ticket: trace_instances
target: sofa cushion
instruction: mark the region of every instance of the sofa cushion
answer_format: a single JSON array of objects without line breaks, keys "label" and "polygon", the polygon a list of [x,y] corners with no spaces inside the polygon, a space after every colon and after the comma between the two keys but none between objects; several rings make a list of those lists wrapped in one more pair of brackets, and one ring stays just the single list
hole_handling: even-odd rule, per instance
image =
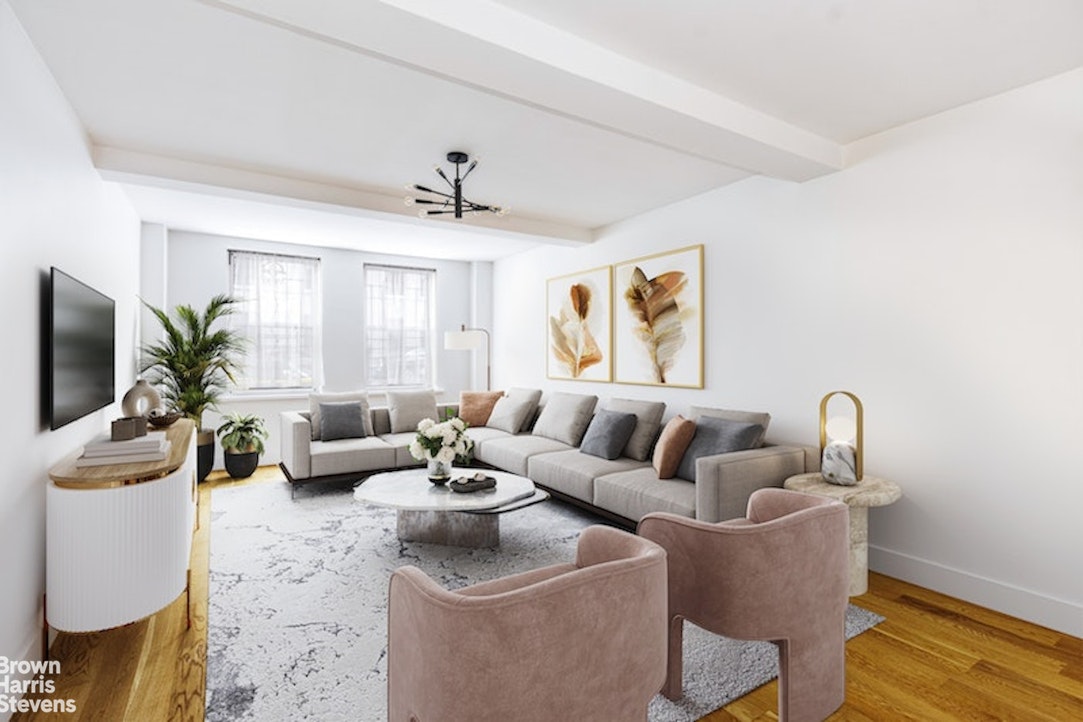
[{"label": "sofa cushion", "polygon": [[523,430],[532,419],[541,398],[541,390],[531,389],[512,388],[508,390],[504,396],[496,401],[486,425],[512,434],[516,434]]},{"label": "sofa cushion", "polygon": [[763,428],[763,432],[752,448],[758,448],[763,445],[767,429],[772,418],[768,412],[753,412],[694,406],[690,406],[690,418],[698,421],[699,417],[704,416],[726,419],[732,421],[757,424]]},{"label": "sofa cushion", "polygon": [[321,421],[321,429],[320,436],[322,441],[330,441],[351,438],[362,438],[366,436],[364,420],[365,411],[360,401],[345,401],[319,403],[319,409]]},{"label": "sofa cushion", "polygon": [[478,458],[479,451],[481,445],[492,439],[507,438],[512,435],[505,431],[488,426],[482,426],[478,427],[469,427],[465,434],[470,438],[474,445],[473,450],[474,457]]},{"label": "sofa cushion", "polygon": [[546,453],[542,453],[529,457],[527,464],[527,476],[537,483],[555,491],[563,493],[589,503],[593,503],[593,482],[597,477],[643,467],[645,463],[623,457],[612,460],[586,455],[575,449]]},{"label": "sofa cushion", "polygon": [[681,460],[685,453],[696,431],[695,422],[678,415],[667,423],[660,436],[653,452],[652,465],[660,479],[669,479],[675,476]]},{"label": "sofa cushion", "polygon": [[430,388],[426,390],[392,391],[387,391],[388,407],[392,433],[415,431],[419,422],[427,418],[435,421],[439,419],[435,394]]},{"label": "sofa cushion", "polygon": [[472,427],[482,427],[486,425],[494,406],[503,395],[503,391],[462,391],[460,397],[458,416],[467,424]]},{"label": "sofa cushion", "polygon": [[362,390],[360,391],[314,393],[309,396],[309,408],[311,427],[311,441],[321,440],[322,435],[319,405],[323,403],[329,403],[351,401],[358,401],[362,403],[363,417],[365,425],[365,436],[374,436],[367,392]]},{"label": "sofa cushion", "polygon": [[595,413],[583,437],[580,447],[580,452],[609,460],[617,459],[621,454],[637,425],[637,416],[632,413],[623,413],[606,410],[600,410]]},{"label": "sofa cushion", "polygon": [[359,439],[344,439],[331,442],[315,441],[310,443],[311,465],[311,476],[318,476],[390,469],[395,467],[396,454],[393,447],[378,437],[367,436]]},{"label": "sofa cushion", "polygon": [[409,447],[410,443],[416,438],[417,431],[383,434],[378,437],[393,448],[395,452],[395,458],[394,467],[399,468],[422,465],[425,462],[415,459],[410,452]]},{"label": "sofa cushion", "polygon": [[647,513],[664,511],[695,519],[696,487],[694,483],[677,478],[660,480],[652,467],[648,467],[602,476],[595,479],[593,504],[624,517],[638,522]]},{"label": "sofa cushion", "polygon": [[704,456],[710,456],[755,448],[755,442],[763,437],[763,427],[755,423],[740,422],[718,417],[700,416],[696,423],[695,433],[678,466],[677,476],[690,481],[695,481],[695,468],[697,459]]},{"label": "sofa cushion", "polygon": [[475,449],[475,458],[482,462],[515,474],[527,475],[528,459],[537,454],[556,451],[577,450],[564,443],[544,437],[528,435],[510,435],[504,438],[491,439],[482,443],[480,449]]},{"label": "sofa cushion", "polygon": [[605,407],[611,411],[636,414],[637,422],[635,429],[625,447],[622,455],[640,461],[644,461],[650,458],[651,448],[659,431],[666,403],[625,399],[611,399]]},{"label": "sofa cushion", "polygon": [[532,433],[536,436],[543,436],[573,446],[578,446],[591,419],[597,400],[597,396],[556,392],[550,396],[534,426]]}]

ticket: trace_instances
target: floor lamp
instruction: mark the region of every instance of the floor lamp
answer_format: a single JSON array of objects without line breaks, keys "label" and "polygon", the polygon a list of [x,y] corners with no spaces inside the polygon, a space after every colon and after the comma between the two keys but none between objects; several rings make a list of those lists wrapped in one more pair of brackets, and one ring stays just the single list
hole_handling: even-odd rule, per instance
[{"label": "floor lamp", "polygon": [[486,390],[491,390],[491,339],[488,331],[481,328],[468,328],[463,324],[459,331],[444,332],[444,350],[476,350],[484,345],[486,349]]}]

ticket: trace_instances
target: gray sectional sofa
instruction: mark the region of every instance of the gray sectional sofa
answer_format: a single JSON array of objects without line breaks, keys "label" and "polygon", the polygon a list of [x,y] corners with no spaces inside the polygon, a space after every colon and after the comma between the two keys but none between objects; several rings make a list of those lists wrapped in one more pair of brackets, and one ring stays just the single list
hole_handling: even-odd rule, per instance
[{"label": "gray sectional sofa", "polygon": [[[750,449],[714,454],[701,443],[698,455],[682,458],[684,477],[660,478],[651,457],[663,426],[664,403],[611,398],[601,409],[595,396],[564,393],[551,393],[543,404],[539,390],[512,389],[495,403],[485,425],[472,425],[467,432],[474,442],[474,459],[481,464],[526,476],[558,498],[583,506],[630,527],[650,511],[666,511],[710,522],[743,516],[749,495],[758,488],[779,487],[788,476],[819,470],[819,448],[765,441],[769,415],[692,406],[688,418],[698,422],[696,435],[707,437],[707,427],[758,428]],[[405,449],[414,435],[416,414],[456,412],[457,405],[429,401],[405,413],[395,407],[366,409],[372,428],[364,437],[322,441],[313,429],[312,417],[319,415],[314,401],[309,411],[282,413],[283,457],[281,466],[291,483],[362,477],[367,472],[420,465]],[[617,438],[606,435],[606,421],[624,425]],[[628,415],[634,415],[633,432],[626,439]],[[693,438],[689,452],[698,444]]]}]

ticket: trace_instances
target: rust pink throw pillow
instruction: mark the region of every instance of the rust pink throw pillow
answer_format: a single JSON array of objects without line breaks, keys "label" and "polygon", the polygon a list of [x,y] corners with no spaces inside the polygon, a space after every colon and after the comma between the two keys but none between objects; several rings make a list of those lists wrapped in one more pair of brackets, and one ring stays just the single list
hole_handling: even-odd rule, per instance
[{"label": "rust pink throw pillow", "polygon": [[669,479],[675,476],[681,460],[695,433],[696,427],[695,422],[678,415],[666,424],[656,444],[652,459],[652,464],[660,479]]},{"label": "rust pink throw pillow", "polygon": [[502,391],[464,391],[460,393],[459,416],[468,426],[477,427],[485,426],[497,401],[504,395]]}]

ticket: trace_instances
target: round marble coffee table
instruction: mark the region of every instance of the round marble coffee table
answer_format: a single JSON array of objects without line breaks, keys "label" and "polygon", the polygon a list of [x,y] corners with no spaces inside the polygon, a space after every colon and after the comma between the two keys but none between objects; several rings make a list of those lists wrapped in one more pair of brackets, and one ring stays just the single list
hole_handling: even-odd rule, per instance
[{"label": "round marble coffee table", "polygon": [[831,498],[844,502],[849,506],[850,550],[850,597],[866,593],[868,588],[868,508],[889,505],[903,496],[900,487],[889,480],[865,475],[856,485],[850,486],[837,485],[826,482],[818,471],[789,477],[784,481],[784,488]]},{"label": "round marble coffee table", "polygon": [[[490,547],[499,545],[499,514],[546,500],[550,494],[536,488],[530,479],[503,471],[483,470],[485,474],[497,480],[496,488],[467,493],[454,492],[446,485],[436,485],[428,481],[426,469],[422,468],[374,474],[364,480],[354,491],[355,499],[373,505],[397,509],[397,535],[400,540],[424,542],[467,547]],[[473,476],[478,470],[457,468],[452,470],[452,478]]]}]

